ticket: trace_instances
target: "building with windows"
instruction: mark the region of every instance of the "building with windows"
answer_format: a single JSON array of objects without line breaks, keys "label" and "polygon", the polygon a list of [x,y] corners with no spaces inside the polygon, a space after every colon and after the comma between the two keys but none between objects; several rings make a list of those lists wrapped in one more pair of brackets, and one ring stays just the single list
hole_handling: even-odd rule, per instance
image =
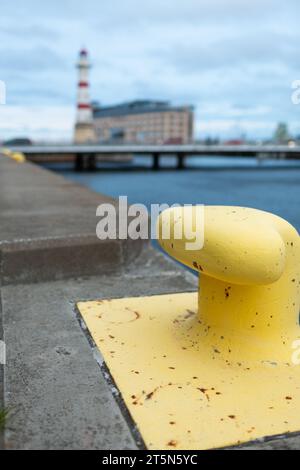
[{"label": "building with windows", "polygon": [[162,101],[139,100],[111,106],[102,107],[97,103],[93,103],[92,107],[93,111],[93,118],[97,141],[101,143],[154,144],[186,144],[193,141],[193,121],[194,115],[192,106],[173,106],[168,102]]}]

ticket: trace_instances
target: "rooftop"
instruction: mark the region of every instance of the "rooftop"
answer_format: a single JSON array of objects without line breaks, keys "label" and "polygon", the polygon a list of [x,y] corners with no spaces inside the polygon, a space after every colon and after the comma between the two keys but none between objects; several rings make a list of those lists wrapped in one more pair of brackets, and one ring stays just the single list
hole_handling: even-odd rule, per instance
[{"label": "rooftop", "polygon": [[136,100],[134,101],[126,102],[111,106],[106,106],[102,107],[99,103],[95,102],[93,104],[93,113],[95,118],[100,117],[122,116],[130,114],[140,114],[157,112],[176,111],[182,111],[188,109],[192,110],[194,108],[191,106],[175,106],[171,105],[168,101],[144,100]]}]

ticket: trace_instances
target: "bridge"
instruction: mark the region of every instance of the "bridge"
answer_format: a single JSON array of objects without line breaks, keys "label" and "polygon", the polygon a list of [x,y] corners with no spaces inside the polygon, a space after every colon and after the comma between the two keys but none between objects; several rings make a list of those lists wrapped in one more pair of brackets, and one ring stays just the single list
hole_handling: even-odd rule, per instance
[{"label": "bridge", "polygon": [[177,168],[180,169],[184,167],[184,162],[186,157],[210,156],[231,157],[251,157],[261,159],[300,159],[300,146],[278,145],[200,145],[196,144],[182,145],[97,145],[31,145],[9,146],[10,150],[23,153],[28,160],[39,163],[48,162],[63,162],[70,161],[74,162],[75,169],[81,171],[86,169],[91,170],[95,169],[98,160],[115,161],[121,162],[128,160],[128,156],[152,156],[153,162],[153,169],[159,169],[160,156],[177,156]]}]

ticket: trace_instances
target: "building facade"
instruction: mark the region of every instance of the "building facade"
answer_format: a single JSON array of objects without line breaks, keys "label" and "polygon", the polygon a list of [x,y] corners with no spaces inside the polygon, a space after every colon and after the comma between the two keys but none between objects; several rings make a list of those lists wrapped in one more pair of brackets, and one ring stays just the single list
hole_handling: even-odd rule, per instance
[{"label": "building facade", "polygon": [[97,141],[101,143],[154,144],[187,144],[193,141],[193,124],[194,118],[193,107],[189,106],[171,106],[168,102],[156,101],[143,101],[139,100],[108,107],[102,107],[96,103],[93,104],[93,111],[94,125]]}]

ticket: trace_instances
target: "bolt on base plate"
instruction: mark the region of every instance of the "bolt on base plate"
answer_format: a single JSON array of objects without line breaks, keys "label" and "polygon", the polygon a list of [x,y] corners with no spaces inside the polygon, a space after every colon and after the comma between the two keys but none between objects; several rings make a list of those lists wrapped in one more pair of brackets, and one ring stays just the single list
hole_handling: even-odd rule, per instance
[{"label": "bolt on base plate", "polygon": [[185,293],[144,297],[78,302],[78,308],[91,335],[102,356],[148,449],[210,449],[236,445],[268,436],[284,435],[300,430],[300,367],[289,364],[281,364],[264,361],[232,362],[206,341],[203,328],[197,314],[197,293]]}]

